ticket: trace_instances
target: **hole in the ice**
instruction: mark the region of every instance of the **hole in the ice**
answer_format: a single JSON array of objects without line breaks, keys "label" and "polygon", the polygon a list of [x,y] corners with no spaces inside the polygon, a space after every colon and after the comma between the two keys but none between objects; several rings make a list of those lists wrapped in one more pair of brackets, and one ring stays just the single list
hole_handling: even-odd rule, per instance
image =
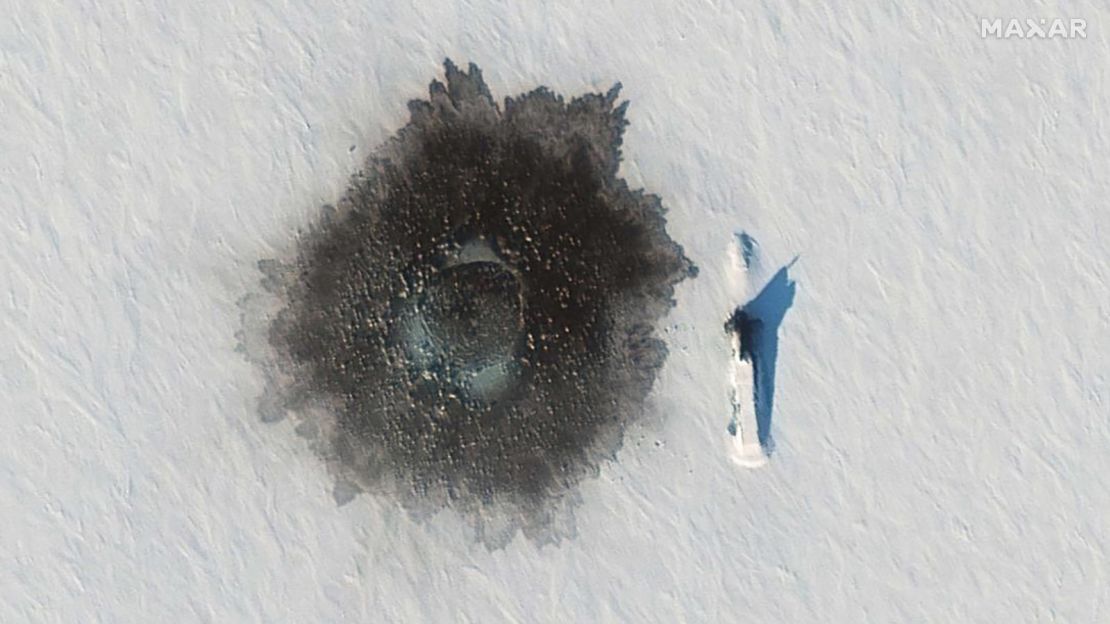
[{"label": "hole in the ice", "polygon": [[572,499],[575,486],[617,455],[627,425],[639,415],[667,351],[654,326],[673,307],[673,287],[697,271],[667,232],[660,198],[632,188],[617,176],[626,105],[617,101],[619,89],[567,99],[542,88],[496,103],[474,64],[466,72],[447,61],[445,82],[432,81],[427,98],[409,102],[410,122],[369,158],[342,201],[297,241],[290,260],[264,262],[268,289],[279,294],[283,307],[268,330],[269,344],[278,359],[269,402],[305,420],[321,419],[316,444],[337,478],[337,500],[348,501],[360,492],[389,496],[419,514],[451,506],[468,514],[483,529],[495,530],[490,508],[507,511],[507,526],[549,526],[552,510]]}]

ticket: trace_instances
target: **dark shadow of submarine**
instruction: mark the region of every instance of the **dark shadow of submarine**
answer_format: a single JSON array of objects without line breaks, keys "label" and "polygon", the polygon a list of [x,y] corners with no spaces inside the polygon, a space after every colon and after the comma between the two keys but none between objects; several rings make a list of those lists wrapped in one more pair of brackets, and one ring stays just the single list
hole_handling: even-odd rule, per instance
[{"label": "dark shadow of submarine", "polygon": [[755,297],[742,307],[737,309],[726,326],[730,331],[740,331],[741,357],[751,359],[754,378],[754,400],[758,440],[765,453],[772,454],[774,446],[771,430],[775,391],[775,380],[779,343],[778,332],[786,313],[794,303],[796,284],[789,276],[789,272],[799,258],[795,257],[790,263],[780,269]]}]

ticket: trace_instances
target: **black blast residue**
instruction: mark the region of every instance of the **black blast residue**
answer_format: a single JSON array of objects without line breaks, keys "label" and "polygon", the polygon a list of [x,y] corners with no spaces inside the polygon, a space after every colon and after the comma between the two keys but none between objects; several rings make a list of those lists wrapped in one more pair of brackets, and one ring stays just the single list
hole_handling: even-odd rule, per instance
[{"label": "black blast residue", "polygon": [[285,373],[275,389],[283,411],[320,415],[302,427],[319,431],[317,448],[328,460],[346,497],[362,491],[391,496],[409,509],[431,511],[450,505],[475,518],[506,509],[517,526],[543,524],[544,508],[563,498],[616,453],[626,425],[638,415],[667,352],[654,327],[671,306],[674,286],[697,271],[680,246],[667,236],[660,198],[628,187],[617,175],[627,102],[616,105],[619,85],[604,94],[589,94],[567,101],[543,87],[496,105],[476,65],[463,72],[448,60],[445,84],[433,80],[428,99],[410,101],[411,120],[356,174],[345,197],[298,240],[294,260],[262,262],[269,288],[283,303],[269,329],[269,341]]}]

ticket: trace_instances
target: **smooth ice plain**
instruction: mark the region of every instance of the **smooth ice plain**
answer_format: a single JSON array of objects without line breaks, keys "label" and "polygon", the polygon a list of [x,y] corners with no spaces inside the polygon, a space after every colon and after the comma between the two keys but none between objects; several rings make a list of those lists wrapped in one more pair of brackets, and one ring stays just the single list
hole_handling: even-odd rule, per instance
[{"label": "smooth ice plain", "polygon": [[[431,3],[236,3],[234,7],[118,2],[52,4],[15,0],[0,24],[0,215],[0,424],[0,622],[674,621],[837,622],[847,621],[1092,622],[1110,618],[1110,486],[1108,231],[1110,12],[1090,2],[1058,9],[1088,21],[1085,39],[983,39],[979,17],[1046,18],[1023,3],[781,6],[713,2]],[[617,80],[630,104],[620,176],[663,197],[669,234],[702,271],[676,287],[677,306],[657,328],[670,350],[640,422],[613,460],[580,486],[573,537],[545,547],[520,538],[492,551],[468,538],[468,523],[448,510],[420,523],[387,501],[363,496],[337,508],[327,471],[286,422],[261,423],[256,412],[266,381],[236,350],[241,297],[257,283],[256,265],[340,196],[366,155],[406,122],[406,99],[420,97],[446,57],[479,64],[493,94],[513,95],[543,83],[559,93],[605,92]],[[778,327],[771,460],[760,470],[737,470],[721,447],[730,404],[721,324],[738,302],[728,298],[719,253],[738,229],[754,235],[771,272],[793,259],[794,302]]]}]

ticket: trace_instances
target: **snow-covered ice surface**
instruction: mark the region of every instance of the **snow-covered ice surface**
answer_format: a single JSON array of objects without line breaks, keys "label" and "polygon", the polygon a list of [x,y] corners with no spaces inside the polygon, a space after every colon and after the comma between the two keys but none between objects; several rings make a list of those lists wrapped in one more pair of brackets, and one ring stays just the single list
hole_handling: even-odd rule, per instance
[{"label": "snow-covered ice surface", "polygon": [[[559,4],[459,2],[235,3],[13,2],[0,22],[0,355],[0,622],[618,621],[1106,621],[1110,616],[1110,296],[1108,12],[1095,2],[1070,3],[1065,13],[1017,2],[799,5],[626,1]],[[678,306],[663,327],[672,352],[651,400],[665,420],[633,430],[616,462],[582,487],[575,538],[543,547],[521,538],[492,552],[468,539],[465,523],[445,512],[425,526],[367,495],[337,508],[325,469],[286,423],[263,425],[254,410],[264,380],[235,350],[240,298],[258,285],[255,262],[288,245],[291,233],[339,195],[365,155],[407,119],[406,99],[422,96],[445,57],[478,63],[498,99],[544,84],[568,96],[621,83],[630,106],[622,172],[631,183],[659,194],[670,209],[668,229],[702,271],[678,287]],[[797,297],[780,330],[772,458],[760,471],[738,470],[724,451],[729,399],[723,322],[730,311],[720,251],[739,228],[755,235],[772,269],[796,255]],[[1086,40],[980,39],[979,17],[1084,17]]]}]

